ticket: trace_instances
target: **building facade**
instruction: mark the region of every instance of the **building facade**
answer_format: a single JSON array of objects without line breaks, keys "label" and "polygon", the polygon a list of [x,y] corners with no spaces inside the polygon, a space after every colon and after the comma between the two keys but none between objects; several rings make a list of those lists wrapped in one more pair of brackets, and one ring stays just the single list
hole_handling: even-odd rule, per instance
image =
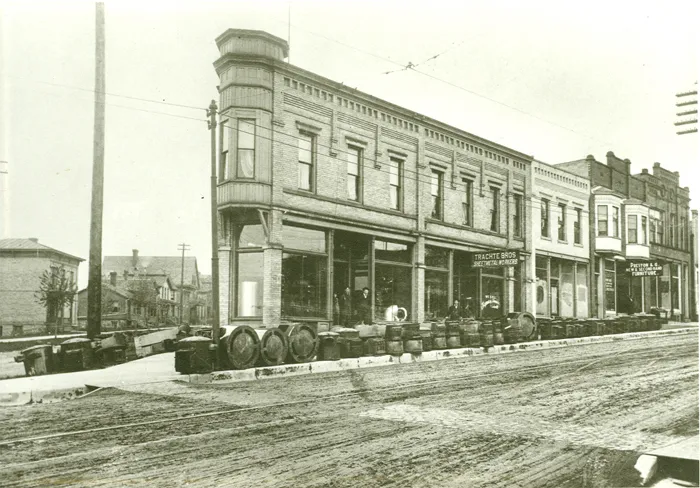
[{"label": "building facade", "polygon": [[[61,311],[44,306],[37,301],[36,294],[39,289],[42,275],[46,271],[57,274],[63,272],[70,282],[76,283],[79,264],[84,260],[42,244],[35,238],[27,239],[0,239],[0,336],[24,335],[45,333],[50,325],[52,333],[56,330],[54,326],[61,315]],[[77,299],[73,304],[65,307],[62,314],[63,318],[60,328],[77,326]]]},{"label": "building facade", "polygon": [[[415,322],[444,317],[456,298],[462,313],[489,318],[513,311],[534,310],[534,294],[522,292],[533,266],[530,205],[532,157],[337,83],[284,62],[289,47],[285,41],[264,32],[230,29],[216,39],[221,57],[213,64],[220,79],[220,159],[217,195],[219,215],[220,319],[223,323],[246,323],[259,327],[273,327],[282,320],[351,322],[402,319]],[[370,289],[366,299],[362,288]]]},{"label": "building facade", "polygon": [[693,315],[692,291],[696,288],[691,255],[691,223],[689,189],[679,185],[679,173],[666,170],[658,163],[654,163],[652,174],[645,169],[639,174],[633,175],[630,170],[631,162],[617,157],[611,152],[607,152],[606,163],[597,162],[590,154],[586,159],[556,165],[578,174],[588,175],[591,187],[589,223],[591,244],[591,314],[598,317],[623,313],[651,312],[660,309],[676,320],[689,320]]},{"label": "building facade", "polygon": [[588,178],[567,171],[535,160],[532,164],[532,195],[533,225],[529,228],[532,236],[534,258],[530,264],[529,276],[535,277],[532,286],[528,286],[528,293],[532,294],[533,309],[529,311],[538,317],[573,317],[584,318],[590,316],[590,284],[589,207],[590,185]]}]

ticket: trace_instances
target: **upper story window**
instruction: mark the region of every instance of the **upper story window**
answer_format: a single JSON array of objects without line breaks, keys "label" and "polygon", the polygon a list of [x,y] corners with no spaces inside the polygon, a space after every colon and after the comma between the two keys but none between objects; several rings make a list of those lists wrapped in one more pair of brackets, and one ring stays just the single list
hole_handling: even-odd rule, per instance
[{"label": "upper story window", "polygon": [[298,157],[298,188],[302,190],[314,191],[314,179],[315,139],[313,135],[301,132],[299,136],[298,145],[299,156]]},{"label": "upper story window", "polygon": [[669,234],[669,245],[672,247],[677,247],[677,234],[676,229],[677,225],[676,214],[670,214]]},{"label": "upper story window", "polygon": [[549,238],[550,234],[549,215],[549,201],[545,199],[542,199],[541,204],[541,236],[544,237]]},{"label": "upper story window", "polygon": [[574,230],[574,244],[582,244],[581,235],[582,237],[581,230],[581,223],[582,209],[576,207],[575,211]]},{"label": "upper story window", "polygon": [[649,241],[652,243],[663,244],[663,228],[664,224],[663,219],[663,213],[657,210],[651,209],[649,212],[650,230]]},{"label": "upper story window", "polygon": [[597,205],[597,225],[598,229],[597,236],[609,236],[608,227],[608,205]]},{"label": "upper story window", "polygon": [[390,158],[389,171],[390,208],[396,210],[401,210],[403,206],[403,191],[402,187],[403,171],[403,166],[404,162],[402,160],[395,158]]},{"label": "upper story window", "polygon": [[639,237],[640,244],[646,245],[647,243],[647,217],[645,216],[641,216],[641,231]]},{"label": "upper story window", "polygon": [[347,156],[347,194],[349,200],[360,201],[361,183],[361,174],[362,150],[356,147],[349,146]]},{"label": "upper story window", "polygon": [[442,219],[443,188],[443,173],[436,170],[432,170],[431,175],[431,196],[432,204],[431,217],[437,219]]},{"label": "upper story window", "polygon": [[612,208],[612,227],[613,237],[619,237],[619,208],[614,206]]},{"label": "upper story window", "polygon": [[523,195],[515,193],[514,196],[514,203],[513,226],[513,235],[516,237],[522,237],[523,221]]},{"label": "upper story window", "polygon": [[221,182],[230,178],[229,160],[230,132],[230,128],[228,125],[228,119],[223,119],[220,124],[220,131],[221,151],[219,177]]},{"label": "upper story window", "polygon": [[237,178],[253,178],[255,175],[255,121],[250,119],[238,119],[237,140],[238,155],[237,170]]},{"label": "upper story window", "polygon": [[679,247],[682,249],[688,249],[687,236],[687,219],[681,216],[680,221],[679,231],[680,237]]},{"label": "upper story window", "polygon": [[562,203],[558,204],[559,211],[558,218],[558,240],[564,242],[565,242],[567,238],[566,233],[566,205]]},{"label": "upper story window", "polygon": [[627,215],[627,221],[628,243],[634,244],[638,243],[637,220],[637,215]]},{"label": "upper story window", "polygon": [[500,232],[500,189],[491,186],[491,219],[490,230],[494,232]]},{"label": "upper story window", "polygon": [[473,181],[469,179],[464,179],[463,181],[465,184],[465,191],[462,197],[462,208],[463,224],[466,226],[473,226]]}]

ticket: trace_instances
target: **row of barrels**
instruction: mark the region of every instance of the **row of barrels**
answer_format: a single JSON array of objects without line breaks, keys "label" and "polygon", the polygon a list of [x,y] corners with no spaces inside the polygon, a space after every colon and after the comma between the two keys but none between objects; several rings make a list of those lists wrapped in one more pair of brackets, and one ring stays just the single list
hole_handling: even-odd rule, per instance
[{"label": "row of barrels", "polygon": [[632,315],[612,317],[601,319],[583,319],[561,318],[557,319],[539,318],[538,323],[540,338],[545,340],[584,337],[648,331],[660,329],[664,320],[652,314],[637,314]]}]

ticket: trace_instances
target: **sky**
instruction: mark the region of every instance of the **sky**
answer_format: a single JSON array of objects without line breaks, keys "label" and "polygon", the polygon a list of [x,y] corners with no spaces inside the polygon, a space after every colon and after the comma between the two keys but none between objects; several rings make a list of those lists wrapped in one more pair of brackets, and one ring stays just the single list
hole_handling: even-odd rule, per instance
[{"label": "sky", "polygon": [[[691,187],[692,208],[700,207],[699,135],[676,135],[676,93],[697,89],[699,2],[671,0],[661,2],[596,0],[585,2],[538,1],[402,2],[397,1],[309,2],[294,1],[160,2],[106,1],[106,130],[103,241],[103,256],[131,254],[177,256],[179,243],[187,243],[203,274],[211,270],[210,197],[210,138],[204,110],[218,96],[213,62],[220,56],[214,40],[228,28],[260,29],[290,41],[290,63],[553,164],[593,155],[602,162],[608,150],[631,161],[635,174],[657,162],[681,175],[681,185]],[[0,222],[11,238],[36,237],[42,243],[87,260],[80,266],[79,287],[87,286],[93,142],[95,41],[95,6],[93,2],[41,1],[0,1],[0,161],[8,162],[9,222]]]}]

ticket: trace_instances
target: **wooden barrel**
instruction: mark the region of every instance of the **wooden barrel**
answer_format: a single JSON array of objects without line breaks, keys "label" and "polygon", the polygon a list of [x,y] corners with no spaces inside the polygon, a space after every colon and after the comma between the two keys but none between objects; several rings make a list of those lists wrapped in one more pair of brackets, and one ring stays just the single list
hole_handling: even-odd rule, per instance
[{"label": "wooden barrel", "polygon": [[338,338],[338,334],[333,332],[322,332],[318,333],[319,345],[317,360],[336,360],[340,359],[340,356],[337,343]]},{"label": "wooden barrel", "polygon": [[443,334],[435,335],[435,333],[432,337],[432,348],[435,350],[442,350],[447,349],[447,343],[446,336]]},{"label": "wooden barrel", "polygon": [[253,367],[258,359],[260,351],[260,340],[256,330],[249,326],[245,325],[239,325],[232,328],[231,332],[226,336],[222,337],[222,341],[225,346],[225,356],[229,366],[235,369],[245,369]]},{"label": "wooden barrel", "polygon": [[500,332],[494,332],[493,337],[493,341],[494,345],[503,345],[505,342],[503,333],[499,331]]},{"label": "wooden barrel", "polygon": [[480,336],[478,333],[469,333],[467,334],[466,335],[466,343],[465,347],[481,347]]},{"label": "wooden barrel", "polygon": [[422,353],[423,350],[422,341],[419,334],[418,338],[414,338],[408,339],[404,341],[404,351],[409,353],[416,354]]},{"label": "wooden barrel", "polygon": [[338,338],[337,343],[341,359],[342,358],[359,358],[363,353],[363,344],[362,339],[358,338],[345,338],[341,336]]},{"label": "wooden barrel", "polygon": [[386,354],[386,342],[384,338],[378,337],[370,337],[363,340],[364,355],[371,356],[375,356],[382,355]]},{"label": "wooden barrel", "polygon": [[282,365],[288,354],[288,342],[287,337],[279,328],[272,328],[270,329],[258,329],[256,331],[260,340],[260,346],[259,363],[266,366]]},{"label": "wooden barrel", "polygon": [[402,340],[403,328],[400,324],[387,324],[385,331],[385,337],[387,341],[391,341]]},{"label": "wooden barrel", "polygon": [[309,325],[301,323],[280,325],[280,330],[284,327],[283,331],[287,335],[288,343],[288,348],[287,363],[299,363],[311,361],[317,352],[318,346],[318,339],[315,330]]},{"label": "wooden barrel", "polygon": [[402,338],[404,341],[411,340],[415,340],[420,338],[420,323],[403,323],[402,325],[403,331]]},{"label": "wooden barrel", "polygon": [[386,340],[386,353],[394,356],[398,356],[402,355],[404,351],[403,346],[403,341],[399,340]]},{"label": "wooden barrel", "polygon": [[459,331],[451,331],[453,330],[447,332],[446,339],[446,348],[451,349],[460,348],[462,344],[461,343],[461,336]]},{"label": "wooden barrel", "polygon": [[506,344],[514,344],[522,341],[522,329],[519,324],[514,322],[509,325],[505,327],[502,336]]},{"label": "wooden barrel", "polygon": [[431,351],[433,348],[433,344],[432,331],[430,330],[425,330],[421,329],[421,337],[423,345],[423,351]]}]

